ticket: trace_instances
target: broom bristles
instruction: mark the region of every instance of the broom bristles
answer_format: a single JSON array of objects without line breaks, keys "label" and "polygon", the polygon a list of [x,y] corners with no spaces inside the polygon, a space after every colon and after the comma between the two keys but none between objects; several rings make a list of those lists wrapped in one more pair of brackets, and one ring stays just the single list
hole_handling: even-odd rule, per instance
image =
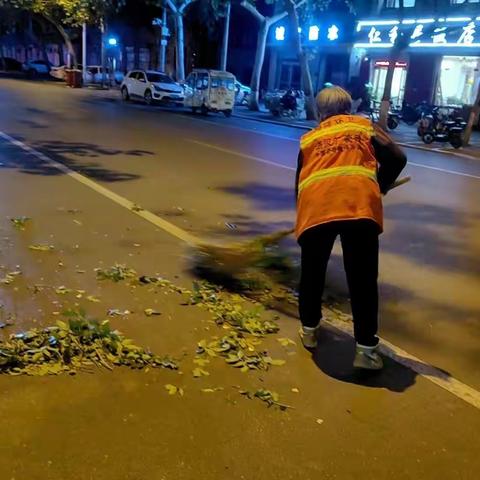
[{"label": "broom bristles", "polygon": [[235,274],[243,271],[252,266],[260,260],[265,249],[270,246],[274,245],[287,236],[293,233],[293,229],[288,229],[275,232],[257,237],[246,242],[228,245],[200,244],[194,247],[193,258],[193,262],[197,268],[206,268],[228,274]]}]

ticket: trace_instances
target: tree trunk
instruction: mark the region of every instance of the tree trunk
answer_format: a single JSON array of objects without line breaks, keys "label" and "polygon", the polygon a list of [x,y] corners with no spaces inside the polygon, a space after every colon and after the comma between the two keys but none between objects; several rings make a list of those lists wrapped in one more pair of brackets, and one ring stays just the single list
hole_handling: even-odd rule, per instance
[{"label": "tree trunk", "polygon": [[392,86],[395,67],[398,56],[397,50],[393,46],[392,51],[389,60],[389,65],[387,71],[382,99],[381,103],[378,123],[383,130],[387,129],[388,115],[390,108],[391,90]]},{"label": "tree trunk", "polygon": [[295,33],[292,37],[295,50],[297,54],[300,66],[301,74],[301,82],[305,97],[305,107],[307,120],[317,120],[317,114],[310,70],[307,53],[301,45],[301,33],[299,33],[299,21],[297,9],[295,3],[291,0],[286,5],[291,25],[291,31]]},{"label": "tree trunk", "polygon": [[229,37],[230,24],[231,8],[231,1],[228,1],[225,8],[226,9],[225,14],[225,21],[224,28],[222,45],[221,52],[220,70],[225,71],[227,70],[228,49]]},{"label": "tree trunk", "polygon": [[463,137],[463,142],[464,146],[468,146],[471,136],[473,128],[476,122],[478,122],[480,111],[480,82],[479,84],[476,99],[469,116],[468,122]]},{"label": "tree trunk", "polygon": [[183,15],[179,13],[175,14],[176,24],[176,64],[176,80],[181,81],[185,80],[185,71],[184,48],[184,32]]},{"label": "tree trunk", "polygon": [[47,15],[43,14],[43,17],[53,25],[54,25],[62,37],[67,48],[70,60],[72,65],[68,65],[68,67],[72,67],[77,68],[78,63],[76,54],[71,40],[69,35],[63,27],[63,26]]},{"label": "tree trunk", "polygon": [[251,90],[251,93],[249,97],[249,110],[259,111],[259,91],[262,69],[264,61],[267,37],[268,36],[269,26],[268,22],[265,19],[261,24],[258,33],[254,67],[253,69],[250,86]]}]

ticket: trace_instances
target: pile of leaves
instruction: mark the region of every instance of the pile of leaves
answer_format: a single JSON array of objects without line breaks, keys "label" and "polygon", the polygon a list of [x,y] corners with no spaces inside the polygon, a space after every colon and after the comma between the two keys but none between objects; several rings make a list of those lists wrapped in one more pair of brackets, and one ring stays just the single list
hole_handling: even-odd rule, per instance
[{"label": "pile of leaves", "polygon": [[99,280],[110,280],[114,282],[119,282],[124,280],[136,278],[137,274],[134,270],[124,265],[120,264],[115,264],[114,266],[104,269],[99,268],[95,269],[96,275]]},{"label": "pile of leaves", "polygon": [[279,328],[278,324],[272,319],[265,319],[261,316],[264,311],[262,306],[247,310],[243,307],[241,297],[231,296],[228,301],[222,297],[220,288],[207,282],[195,282],[193,286],[193,291],[189,300],[190,304],[199,306],[204,308],[212,314],[217,325],[222,325],[227,324],[240,331],[259,336],[278,332]]},{"label": "pile of leaves", "polygon": [[168,358],[162,358],[134,344],[132,340],[125,338],[120,332],[111,329],[108,321],[100,322],[86,318],[84,312],[71,311],[65,313],[67,322],[58,321],[54,326],[42,329],[33,329],[12,336],[6,341],[0,341],[0,373],[7,373],[13,375],[42,375],[66,373],[74,374],[76,371],[93,367],[102,367],[112,371],[114,366],[126,366],[138,369],[142,369],[147,367],[177,369],[176,363]]},{"label": "pile of leaves", "polygon": [[228,364],[245,372],[252,370],[267,370],[272,365],[280,366],[284,364],[284,360],[273,359],[264,351],[257,351],[256,347],[261,344],[261,340],[257,338],[250,338],[246,337],[240,332],[234,330],[227,335],[220,338],[214,338],[210,341],[203,340],[198,343],[197,350],[197,356],[194,361],[198,364],[200,360],[212,357],[223,357]]}]

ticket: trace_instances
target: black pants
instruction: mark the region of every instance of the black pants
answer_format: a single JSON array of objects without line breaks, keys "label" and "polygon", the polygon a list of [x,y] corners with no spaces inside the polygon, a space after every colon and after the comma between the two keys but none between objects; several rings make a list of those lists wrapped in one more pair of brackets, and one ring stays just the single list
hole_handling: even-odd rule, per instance
[{"label": "black pants", "polygon": [[322,298],[324,289],[327,266],[336,237],[340,235],[343,253],[344,264],[350,295],[354,324],[355,339],[359,344],[367,346],[375,346],[378,342],[376,335],[378,327],[378,281],[379,228],[377,224],[370,220],[350,220],[344,221],[332,222],[308,229],[300,236],[299,241],[301,248],[301,276],[299,292],[299,312],[302,325],[309,327],[316,327],[322,317]]}]

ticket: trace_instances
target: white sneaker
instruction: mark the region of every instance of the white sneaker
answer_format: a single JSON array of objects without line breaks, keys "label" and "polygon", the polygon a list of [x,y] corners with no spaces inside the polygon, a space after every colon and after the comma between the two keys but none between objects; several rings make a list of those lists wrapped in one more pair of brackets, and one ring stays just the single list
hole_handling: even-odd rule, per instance
[{"label": "white sneaker", "polygon": [[372,347],[364,346],[357,344],[356,347],[356,351],[353,366],[356,368],[372,370],[381,370],[383,367],[383,362],[381,356],[376,352],[377,347]]},{"label": "white sneaker", "polygon": [[307,349],[315,349],[318,344],[316,336],[319,327],[308,327],[302,326],[299,331],[299,334],[304,347]]}]

